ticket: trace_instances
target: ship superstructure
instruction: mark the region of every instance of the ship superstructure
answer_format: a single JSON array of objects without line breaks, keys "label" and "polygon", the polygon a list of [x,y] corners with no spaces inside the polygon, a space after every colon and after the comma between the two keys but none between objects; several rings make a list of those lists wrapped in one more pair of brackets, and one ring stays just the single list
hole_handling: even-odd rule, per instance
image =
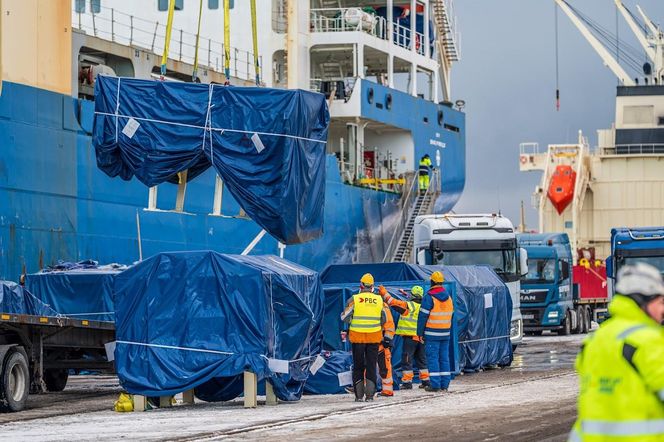
[{"label": "ship superstructure", "polygon": [[618,226],[640,227],[664,224],[664,33],[637,7],[638,15],[629,11],[621,1],[616,0],[616,6],[634,33],[648,58],[639,77],[632,78],[583,21],[580,14],[564,0],[555,0],[561,10],[565,12],[619,80],[616,99],[615,122],[611,128],[598,131],[598,145],[591,149],[588,139],[579,133],[577,144],[551,145],[541,151],[536,143],[523,143],[520,147],[520,171],[543,171],[542,178],[533,195],[533,203],[539,212],[539,232],[567,232],[570,238],[575,260],[582,258],[603,258],[610,255],[610,236],[612,228]]},{"label": "ship superstructure", "polygon": [[[0,100],[5,134],[18,134],[3,139],[3,163],[15,165],[6,174],[2,190],[10,197],[0,204],[1,276],[14,279],[19,272],[36,270],[59,259],[72,260],[91,258],[104,262],[130,262],[163,250],[212,249],[229,253],[275,253],[316,269],[332,262],[390,261],[404,235],[405,217],[416,210],[450,210],[459,198],[465,183],[465,117],[461,109],[463,102],[451,103],[450,69],[459,56],[451,1],[299,1],[271,0],[256,11],[261,86],[311,89],[327,95],[331,118],[328,146],[324,238],[285,249],[246,216],[218,176],[207,172],[194,180],[148,188],[137,182],[108,178],[97,169],[89,135],[92,131],[94,84],[97,74],[159,79],[168,1],[93,0],[52,3],[45,0],[33,0],[20,4],[3,2],[2,29],[4,90]],[[255,84],[254,52],[250,35],[251,15],[247,4],[230,1],[230,78],[225,77],[224,0],[203,0],[198,50],[198,81],[250,86]],[[176,0],[165,81],[192,81],[200,1]],[[429,154],[434,165],[432,191],[417,199],[415,171],[422,155]],[[8,44],[35,24],[41,24],[42,30],[25,49]],[[42,125],[46,114],[51,134],[22,132],[26,127]],[[34,59],[18,67],[7,68],[7,60],[20,54]],[[12,106],[8,101],[30,103],[22,107]],[[50,57],[49,63],[40,64],[41,57]]]}]

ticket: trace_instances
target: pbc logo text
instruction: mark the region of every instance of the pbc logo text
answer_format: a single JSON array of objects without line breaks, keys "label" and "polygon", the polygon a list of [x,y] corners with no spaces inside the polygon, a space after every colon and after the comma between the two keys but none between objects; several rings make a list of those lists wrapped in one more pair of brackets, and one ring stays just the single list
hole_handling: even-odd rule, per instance
[{"label": "pbc logo text", "polygon": [[360,303],[367,302],[365,303],[377,304],[377,300],[373,298],[365,297],[359,299]]}]

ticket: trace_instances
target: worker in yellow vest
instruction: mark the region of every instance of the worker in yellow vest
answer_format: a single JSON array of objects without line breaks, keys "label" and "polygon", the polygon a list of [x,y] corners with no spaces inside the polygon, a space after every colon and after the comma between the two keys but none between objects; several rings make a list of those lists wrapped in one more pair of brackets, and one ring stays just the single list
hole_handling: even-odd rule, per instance
[{"label": "worker in yellow vest", "polygon": [[432,163],[430,158],[428,154],[425,154],[421,159],[419,163],[418,173],[419,177],[419,185],[420,193],[426,192],[429,186],[429,182],[430,180],[429,176],[430,172],[430,168],[432,167]]},{"label": "worker in yellow vest", "polygon": [[[379,286],[379,291],[385,303],[394,308],[401,314],[396,329],[396,334],[402,337],[403,346],[401,363],[402,375],[400,389],[412,389],[412,384],[414,376],[413,367],[413,362],[415,362],[419,371],[419,375],[421,382],[420,388],[424,388],[430,385],[424,345],[422,337],[417,336],[417,322],[424,291],[421,286],[413,286],[411,289],[410,300],[404,301],[391,296],[383,286]],[[407,294],[403,290],[402,293]]]},{"label": "worker in yellow vest", "polygon": [[624,265],[617,274],[616,294],[609,306],[610,318],[603,323],[597,331],[586,338],[576,361],[576,368],[579,374],[580,390],[578,401],[578,418],[569,437],[569,441],[597,442],[602,441],[638,442],[664,441],[664,327],[664,281],[659,270],[647,264]]},{"label": "worker in yellow vest", "polygon": [[349,339],[352,345],[353,367],[353,385],[356,401],[373,400],[376,390],[377,375],[376,370],[379,346],[383,339],[383,332],[382,327],[386,320],[382,297],[374,293],[374,277],[368,273],[360,279],[360,291],[350,298],[344,310],[341,314],[341,320],[349,324]]}]

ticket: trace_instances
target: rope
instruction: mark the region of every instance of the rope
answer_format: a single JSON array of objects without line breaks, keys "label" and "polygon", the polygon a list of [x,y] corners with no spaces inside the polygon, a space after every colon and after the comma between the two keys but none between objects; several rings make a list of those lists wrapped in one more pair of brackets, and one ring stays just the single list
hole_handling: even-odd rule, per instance
[{"label": "rope", "polygon": [[192,82],[196,82],[197,79],[198,61],[199,44],[200,38],[201,20],[202,16],[203,0],[200,0],[199,6],[199,10],[198,25],[196,37],[195,50],[194,64],[192,76]]},{"label": "rope", "polygon": [[161,68],[161,74],[163,77],[166,73],[166,67],[169,51],[171,36],[172,27],[175,5],[175,0],[169,0],[169,8],[166,28],[164,48],[162,57]]},{"label": "rope", "polygon": [[560,111],[560,99],[559,76],[559,35],[558,12],[558,7],[554,3],[555,17],[555,58],[556,92],[556,111]]},{"label": "rope", "polygon": [[256,79],[255,80],[257,86],[260,86],[260,71],[258,51],[257,25],[256,14],[256,0],[251,0],[251,14],[252,28],[253,46],[255,74]]},{"label": "rope", "polygon": [[224,0],[224,62],[226,82],[230,84],[230,23],[230,0]]}]

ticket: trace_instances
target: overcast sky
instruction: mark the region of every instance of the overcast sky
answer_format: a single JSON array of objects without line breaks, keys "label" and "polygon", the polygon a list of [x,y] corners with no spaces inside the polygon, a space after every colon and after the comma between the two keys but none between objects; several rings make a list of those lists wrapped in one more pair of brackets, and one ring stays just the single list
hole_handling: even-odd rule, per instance
[{"label": "overcast sky", "polygon": [[[518,225],[520,200],[525,202],[528,228],[537,228],[537,215],[531,204],[531,195],[541,176],[541,172],[518,172],[519,142],[538,142],[541,150],[549,144],[574,142],[580,129],[590,138],[591,147],[597,146],[597,129],[609,128],[614,120],[616,78],[562,11],[558,11],[561,110],[555,111],[556,69],[555,44],[555,9],[553,0],[455,0],[456,14],[461,35],[461,61],[455,65],[452,78],[453,101],[460,98],[466,101],[467,135],[467,175],[465,192],[454,210],[458,213],[501,211]],[[616,9],[613,0],[569,0],[570,4],[615,34],[616,30]],[[664,0],[623,0],[635,14],[638,3],[655,23],[664,23]],[[618,31],[621,42],[639,46],[621,16]]]}]

